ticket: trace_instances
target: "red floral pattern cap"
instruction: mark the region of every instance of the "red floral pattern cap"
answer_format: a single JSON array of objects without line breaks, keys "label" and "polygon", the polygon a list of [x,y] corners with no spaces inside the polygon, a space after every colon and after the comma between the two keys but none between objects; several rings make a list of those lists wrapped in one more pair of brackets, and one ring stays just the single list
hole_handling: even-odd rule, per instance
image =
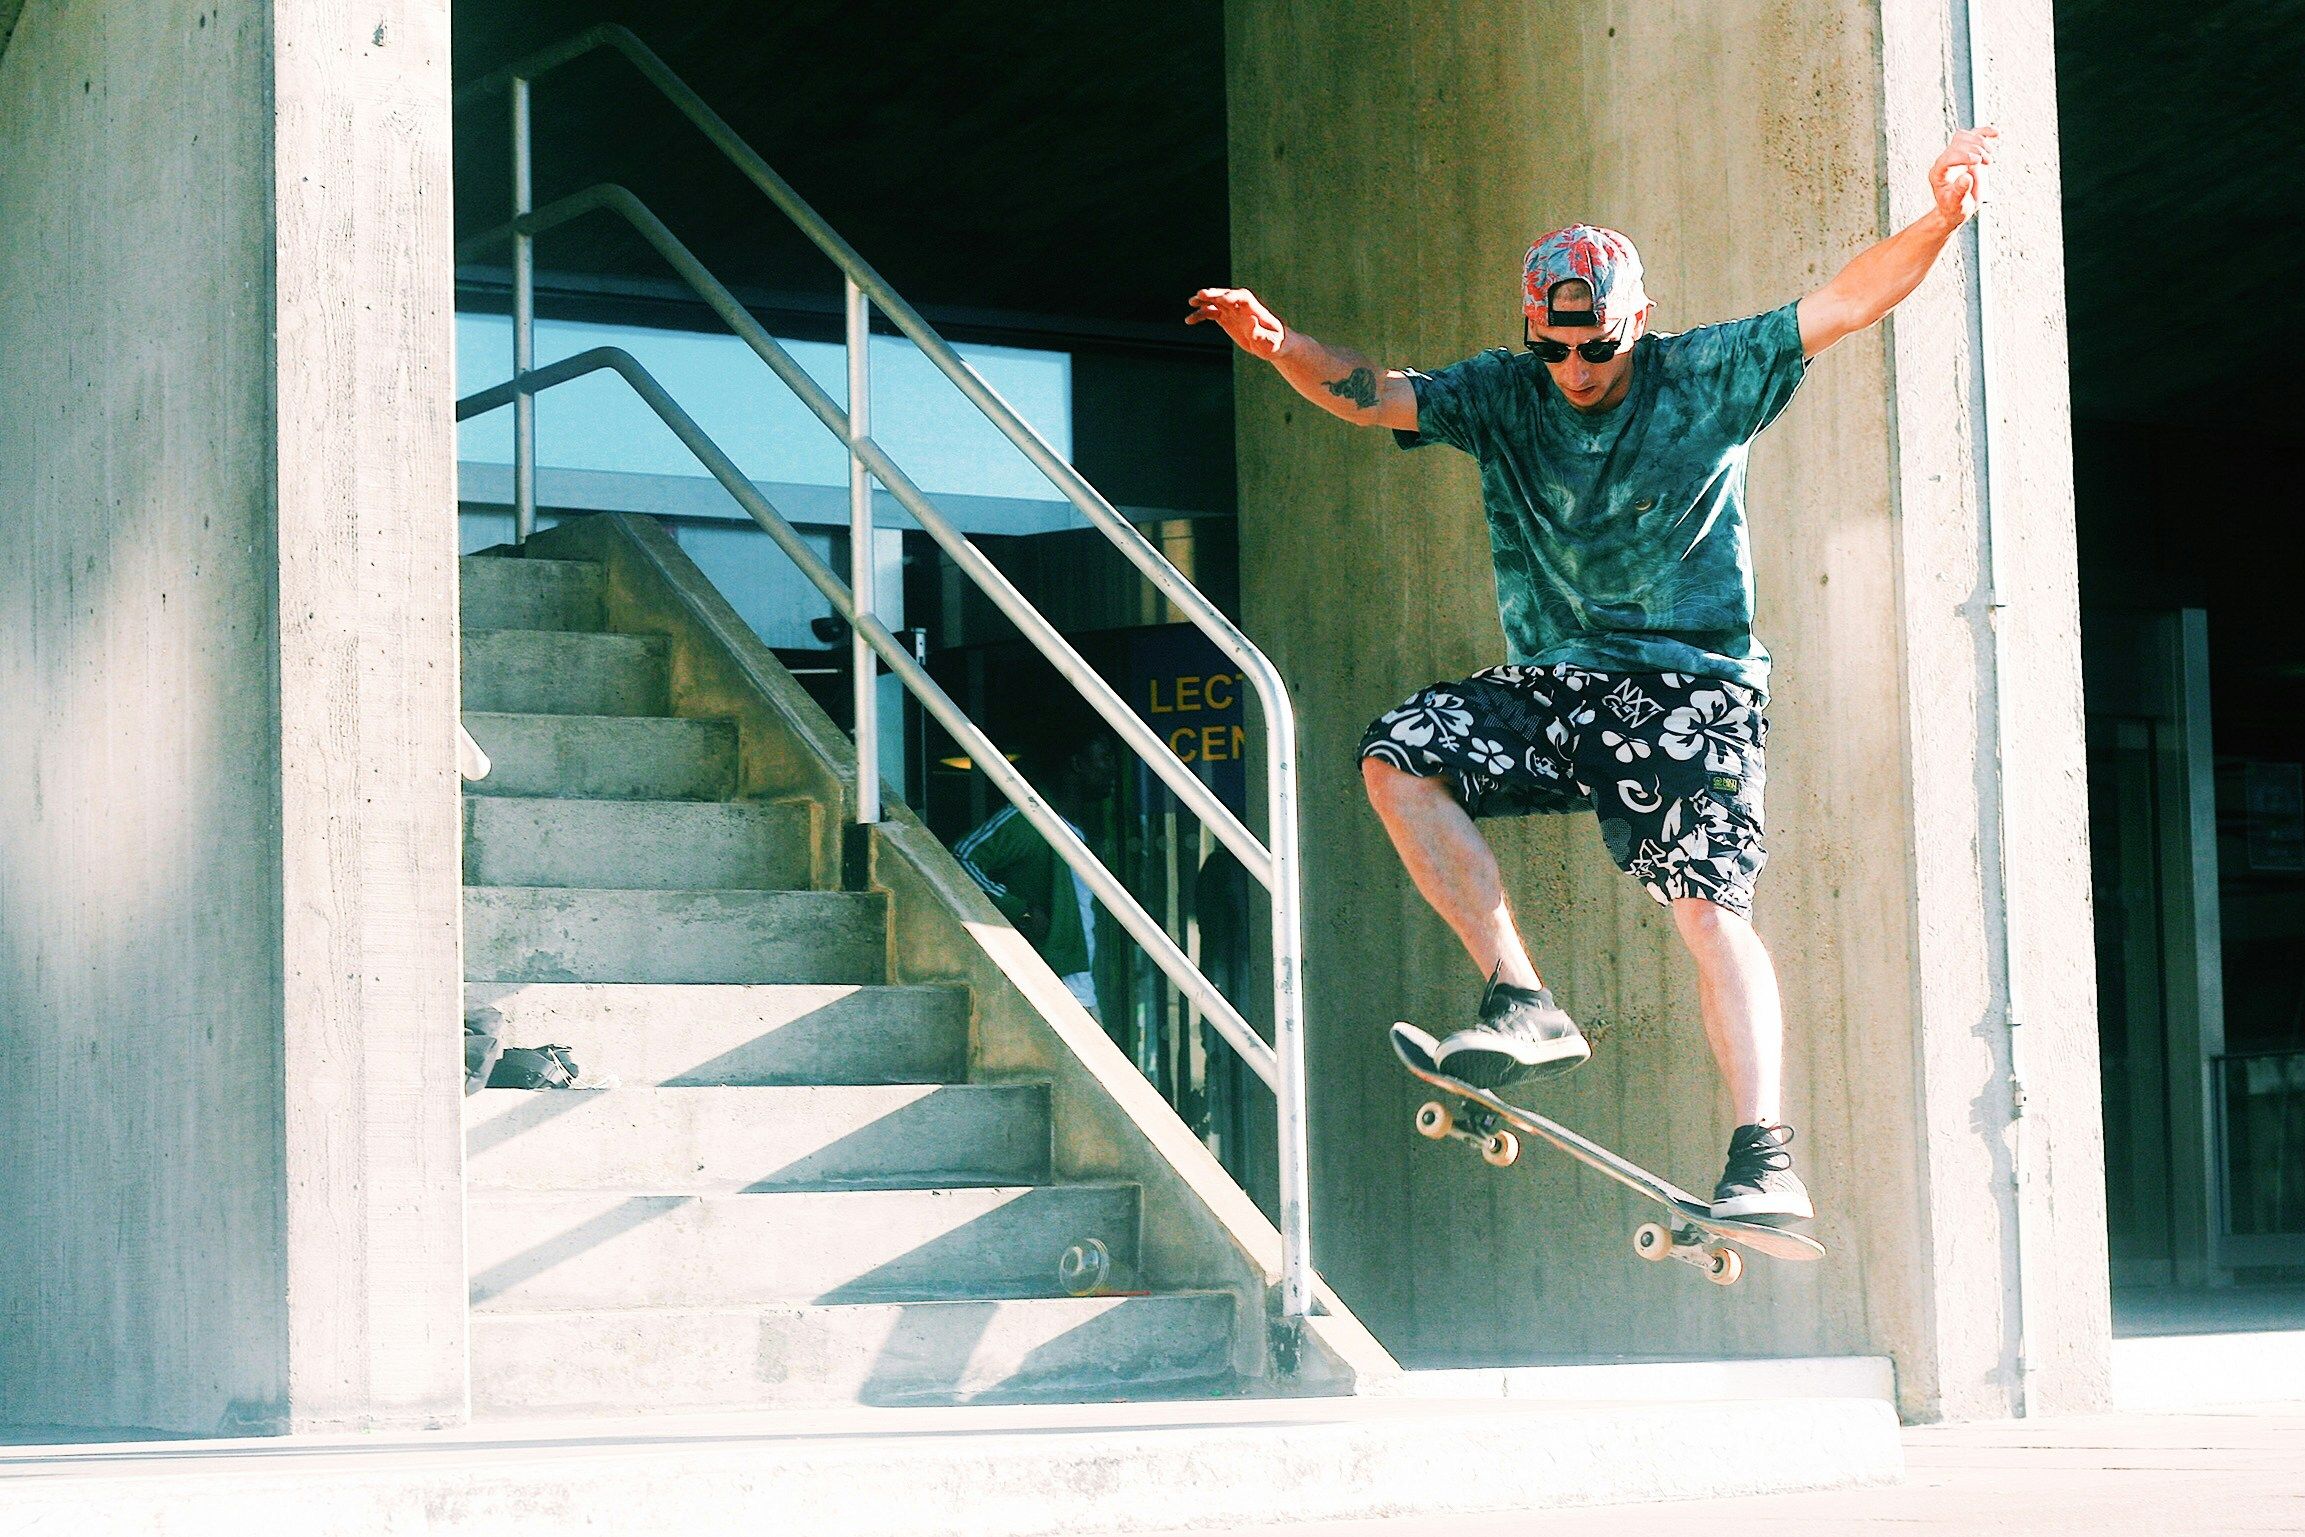
[{"label": "red floral pattern cap", "polygon": [[[1648,306],[1639,255],[1629,238],[1619,231],[1578,223],[1541,236],[1527,252],[1522,288],[1524,313],[1534,325],[1595,325],[1612,328]],[[1590,286],[1592,309],[1555,309],[1550,298],[1560,283],[1579,279]]]}]

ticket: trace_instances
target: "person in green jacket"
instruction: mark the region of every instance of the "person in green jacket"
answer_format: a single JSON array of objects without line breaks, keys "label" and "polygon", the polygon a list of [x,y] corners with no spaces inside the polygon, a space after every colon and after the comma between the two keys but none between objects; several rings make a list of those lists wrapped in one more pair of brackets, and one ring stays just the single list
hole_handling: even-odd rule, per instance
[{"label": "person in green jacket", "polygon": [[[1043,956],[1083,1007],[1101,1023],[1094,980],[1096,953],[1096,908],[1087,886],[1040,833],[1012,806],[1005,806],[960,840],[954,851],[966,871]],[[1055,783],[1043,792],[1050,804],[1083,841],[1091,841],[1084,828],[1093,807],[1110,797],[1118,781],[1118,754],[1109,739],[1094,735],[1067,753],[1058,767]]]}]

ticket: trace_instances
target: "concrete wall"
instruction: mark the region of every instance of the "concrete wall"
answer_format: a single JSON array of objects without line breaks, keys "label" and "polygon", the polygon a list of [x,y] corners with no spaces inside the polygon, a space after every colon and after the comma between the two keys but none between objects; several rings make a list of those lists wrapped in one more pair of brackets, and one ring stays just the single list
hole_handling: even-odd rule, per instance
[{"label": "concrete wall", "polygon": [[454,614],[446,4],[395,0],[371,7],[30,0],[0,63],[0,634],[0,902],[1,1158],[0,1421],[197,1430],[424,1422],[464,1412]]},{"label": "concrete wall", "polygon": [[[1503,1176],[1408,1132],[1416,1093],[1382,1043],[1396,1015],[1443,1027],[1468,1013],[1479,979],[1406,880],[1360,793],[1353,749],[1365,722],[1414,687],[1503,659],[1473,463],[1443,448],[1407,455],[1300,402],[1262,365],[1241,364],[1238,448],[1246,620],[1291,678],[1303,717],[1318,1249],[1324,1273],[1397,1354],[1416,1364],[1604,1356],[1888,1351],[1898,1360],[1904,1411],[1918,1417],[2006,1412],[2017,1326],[2000,1017],[1991,756],[1962,272],[1949,263],[1896,331],[1853,338],[1821,362],[1752,460],[1761,632],[1779,658],[1771,723],[1770,849],[1757,918],[1783,971],[1789,1027],[1788,1110],[1832,1258],[1807,1269],[1757,1262],[1732,1292],[1632,1259],[1625,1238],[1645,1212],[1609,1183],[1539,1151]],[[1880,10],[1853,0],[1673,4],[1454,0],[1403,9],[1324,0],[1232,0],[1228,15],[1234,273],[1294,324],[1395,365],[1435,366],[1517,338],[1517,260],[1532,234],[1580,218],[1626,228],[1642,246],[1664,329],[1748,314],[1798,296],[1924,204],[1922,174],[1953,120],[1952,19],[1935,1]],[[2024,319],[2002,336],[2008,374],[2021,384],[2020,612],[2008,638],[2022,724],[2023,920],[2032,1020],[2040,1197],[2029,1234],[2055,1305],[2035,1305],[2042,1405],[2102,1401],[2106,1324],[2070,501],[2059,457],[2065,429],[2052,85],[2044,37],[2028,37],[2006,57],[2013,169],[1996,208],[2023,234],[1996,301]],[[1540,966],[1574,1013],[1606,1030],[1594,1063],[1544,1098],[1567,1122],[1700,1191],[1717,1175],[1730,1119],[1698,1026],[1692,974],[1661,910],[1610,866],[1588,818],[1489,823]],[[2047,0],[1994,7],[2038,34]]]}]

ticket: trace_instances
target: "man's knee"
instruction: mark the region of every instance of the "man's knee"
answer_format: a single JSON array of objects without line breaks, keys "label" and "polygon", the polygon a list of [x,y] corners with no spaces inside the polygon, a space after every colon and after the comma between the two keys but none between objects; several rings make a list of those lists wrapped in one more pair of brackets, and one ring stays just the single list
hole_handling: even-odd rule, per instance
[{"label": "man's knee", "polygon": [[1418,776],[1378,756],[1363,756],[1360,761],[1364,787],[1372,805],[1382,808],[1448,793],[1445,783],[1441,779]]},{"label": "man's knee", "polygon": [[1746,916],[1709,898],[1701,897],[1677,897],[1669,904],[1676,926],[1685,941],[1693,948],[1715,944],[1751,933],[1751,924]]}]

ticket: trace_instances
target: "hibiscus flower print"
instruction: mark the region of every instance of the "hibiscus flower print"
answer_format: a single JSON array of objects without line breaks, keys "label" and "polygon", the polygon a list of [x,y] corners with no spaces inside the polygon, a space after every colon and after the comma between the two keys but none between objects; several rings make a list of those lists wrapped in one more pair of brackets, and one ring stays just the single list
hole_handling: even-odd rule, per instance
[{"label": "hibiscus flower print", "polygon": [[1687,703],[1670,711],[1660,729],[1659,743],[1672,758],[1685,761],[1704,751],[1707,769],[1716,772],[1735,772],[1751,732],[1752,711],[1720,690],[1699,690],[1690,695]]},{"label": "hibiscus flower print", "polygon": [[1390,712],[1383,718],[1387,735],[1395,741],[1411,747],[1448,746],[1471,731],[1473,718],[1462,699],[1455,695],[1435,692],[1422,695],[1418,701]]},{"label": "hibiscus flower print", "polygon": [[1500,742],[1476,736],[1468,738],[1464,744],[1464,750],[1479,768],[1491,774],[1502,774],[1512,770],[1515,761],[1512,752]]},{"label": "hibiscus flower print", "polygon": [[1619,763],[1628,764],[1647,758],[1652,750],[1649,744],[1637,738],[1626,737],[1612,730],[1604,729],[1601,733],[1601,744],[1613,753]]}]

